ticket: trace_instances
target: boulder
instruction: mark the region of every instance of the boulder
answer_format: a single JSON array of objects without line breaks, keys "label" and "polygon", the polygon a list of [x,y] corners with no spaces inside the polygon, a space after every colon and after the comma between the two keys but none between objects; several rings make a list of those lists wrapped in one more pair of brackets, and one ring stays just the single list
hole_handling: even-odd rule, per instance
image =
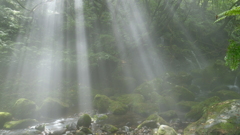
[{"label": "boulder", "polygon": [[168,73],[166,79],[167,81],[173,84],[178,85],[184,86],[187,85],[191,85],[191,84],[193,77],[192,78],[191,74],[185,72],[182,72],[178,73]]},{"label": "boulder", "polygon": [[176,86],[170,90],[167,94],[167,96],[169,96],[175,100],[176,102],[183,101],[192,101],[196,98],[195,97],[194,93],[193,93],[184,87],[180,86]]},{"label": "boulder", "polygon": [[177,135],[177,133],[172,127],[165,125],[160,125],[160,126],[157,132],[157,135]]},{"label": "boulder", "polygon": [[132,103],[136,102],[140,103],[138,102],[144,102],[145,99],[144,98],[141,94],[134,93],[132,94],[125,94],[118,97],[117,98],[116,100],[126,105],[132,104]]},{"label": "boulder", "polygon": [[118,131],[118,128],[112,125],[108,124],[104,124],[102,128],[101,129],[106,132],[110,134],[112,134]]},{"label": "boulder", "polygon": [[83,126],[84,127],[89,127],[91,124],[91,118],[88,114],[84,114],[80,116],[77,122],[77,128],[80,129],[78,128]]},{"label": "boulder", "polygon": [[97,114],[95,115],[94,116],[94,121],[96,121],[96,123],[101,122],[109,118],[108,117],[106,114]]},{"label": "boulder", "polygon": [[207,108],[208,107],[212,105],[213,104],[220,102],[220,98],[215,96],[216,97],[213,97],[209,98],[204,101],[201,102],[196,105],[192,106],[191,111],[186,114],[186,118],[191,120],[195,121],[201,118],[204,113],[204,112]]},{"label": "boulder", "polygon": [[92,132],[89,128],[85,127],[80,127],[79,131],[81,131],[88,135],[92,134]]},{"label": "boulder", "polygon": [[145,126],[151,128],[157,128],[158,126],[158,124],[168,124],[165,120],[156,113],[152,114],[151,115],[147,117],[148,118],[136,127],[139,129]]},{"label": "boulder", "polygon": [[191,110],[192,106],[199,104],[197,103],[199,102],[191,101],[182,101],[178,103],[177,104],[177,109],[183,112],[189,112]]},{"label": "boulder", "polygon": [[222,101],[232,99],[240,99],[240,94],[234,91],[228,90],[218,90],[220,91],[216,91],[209,94],[213,96],[218,96]]},{"label": "boulder", "polygon": [[171,104],[171,101],[165,97],[164,98],[161,94],[160,96],[157,92],[151,92],[150,94],[149,92],[149,97],[150,97],[149,101],[152,103],[157,105],[159,109],[159,111],[163,112],[164,111],[168,111],[169,109],[174,108],[172,107],[176,104]]},{"label": "boulder", "polygon": [[33,125],[37,123],[38,122],[34,119],[22,119],[24,120],[12,121],[6,122],[3,127],[5,127],[3,128],[9,130],[14,129],[19,129],[28,128],[28,127]]},{"label": "boulder", "polygon": [[97,111],[98,109],[98,113],[106,113],[108,110],[110,104],[112,100],[106,96],[104,95],[102,95],[98,94],[94,97],[93,106]]},{"label": "boulder", "polygon": [[35,103],[35,102],[32,101],[24,98],[21,98],[17,100],[13,107],[13,116],[16,118],[20,119],[33,118],[35,115],[38,107],[37,106]]},{"label": "boulder", "polygon": [[12,118],[12,114],[11,114],[8,112],[0,112],[0,127],[1,129],[6,122],[11,120]]},{"label": "boulder", "polygon": [[122,115],[126,113],[128,109],[127,106],[120,102],[116,101],[112,101],[110,105],[108,110],[113,114],[116,115]]},{"label": "boulder", "polygon": [[145,82],[140,85],[135,89],[135,93],[137,93],[143,95],[145,99],[149,99],[152,97],[149,97],[149,93],[156,92],[160,93],[165,90],[168,89],[172,88],[173,86],[172,84],[163,80],[159,78],[155,78],[155,79]]},{"label": "boulder", "polygon": [[174,110],[171,110],[167,111],[159,113],[160,116],[166,120],[169,120],[173,119],[178,118],[177,112]]},{"label": "boulder", "polygon": [[240,134],[240,129],[239,131],[240,125],[240,113],[239,115],[240,109],[240,100],[232,99],[234,100],[226,100],[226,101],[213,104],[207,107],[203,116],[197,121],[187,126],[184,130],[184,134],[189,135],[236,135]]},{"label": "boulder", "polygon": [[41,116],[53,118],[58,118],[66,115],[69,107],[68,104],[64,103],[65,102],[60,101],[57,99],[52,98],[48,98],[44,100],[42,105],[40,109],[40,113],[43,115]]},{"label": "boulder", "polygon": [[61,128],[53,130],[52,134],[50,135],[62,135],[66,133],[66,128]]},{"label": "boulder", "polygon": [[134,103],[131,105],[131,110],[134,112],[143,116],[147,116],[151,114],[153,113],[151,112],[158,112],[159,110],[159,106],[156,104],[150,102],[136,103],[138,102]]}]

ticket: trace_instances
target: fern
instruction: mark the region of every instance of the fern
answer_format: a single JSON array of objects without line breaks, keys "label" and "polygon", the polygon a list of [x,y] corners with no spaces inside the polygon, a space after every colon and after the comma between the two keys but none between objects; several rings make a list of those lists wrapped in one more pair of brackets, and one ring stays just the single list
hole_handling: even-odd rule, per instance
[{"label": "fern", "polygon": [[224,19],[228,16],[235,16],[240,15],[240,6],[236,7],[234,7],[231,9],[223,12],[218,15],[219,18],[213,23],[219,22],[219,21]]}]

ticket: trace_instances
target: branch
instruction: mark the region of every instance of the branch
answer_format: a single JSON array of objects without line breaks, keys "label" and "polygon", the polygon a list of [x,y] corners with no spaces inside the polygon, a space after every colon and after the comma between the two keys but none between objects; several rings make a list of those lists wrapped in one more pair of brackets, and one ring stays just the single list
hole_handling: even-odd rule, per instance
[{"label": "branch", "polygon": [[32,11],[26,8],[17,0],[15,1],[23,8],[28,11]]},{"label": "branch", "polygon": [[41,2],[33,7],[31,10],[26,8],[27,7],[25,7],[17,0],[15,1],[23,8],[31,13],[32,12],[39,6],[47,2],[50,2],[52,0],[46,0],[48,1]]}]

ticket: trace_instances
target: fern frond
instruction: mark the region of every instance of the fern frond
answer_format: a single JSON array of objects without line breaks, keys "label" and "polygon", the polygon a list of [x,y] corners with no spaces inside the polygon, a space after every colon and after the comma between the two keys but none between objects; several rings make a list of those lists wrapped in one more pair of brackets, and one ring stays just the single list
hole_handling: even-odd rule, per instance
[{"label": "fern frond", "polygon": [[236,7],[234,7],[231,9],[223,12],[219,14],[218,13],[218,17],[221,17],[214,22],[214,23],[219,22],[219,21],[224,19],[228,16],[235,16],[240,15],[240,6]]},{"label": "fern frond", "polygon": [[219,18],[213,23],[216,23],[226,18],[228,16],[224,16]]}]

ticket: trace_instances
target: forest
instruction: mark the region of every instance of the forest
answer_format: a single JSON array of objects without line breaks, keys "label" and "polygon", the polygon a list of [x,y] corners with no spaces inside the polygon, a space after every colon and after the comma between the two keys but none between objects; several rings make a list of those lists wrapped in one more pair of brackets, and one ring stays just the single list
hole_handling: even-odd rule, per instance
[{"label": "forest", "polygon": [[240,83],[239,78],[240,72],[238,68],[240,61],[240,0],[0,0],[0,125],[0,135],[7,135],[100,135],[104,134],[125,135],[235,135],[240,134]]}]

